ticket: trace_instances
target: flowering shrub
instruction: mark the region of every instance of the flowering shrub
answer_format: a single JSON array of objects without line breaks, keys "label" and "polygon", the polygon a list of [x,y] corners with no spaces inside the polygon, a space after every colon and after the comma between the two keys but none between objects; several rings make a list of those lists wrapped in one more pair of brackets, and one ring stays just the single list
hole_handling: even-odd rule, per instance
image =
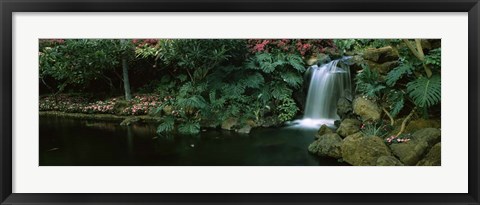
[{"label": "flowering shrub", "polygon": [[275,52],[281,52],[295,54],[299,54],[302,56],[315,56],[320,53],[326,53],[336,50],[336,47],[333,40],[309,39],[300,39],[296,40],[286,39],[252,39],[248,41],[248,47],[251,53],[266,52],[266,53]]},{"label": "flowering shrub", "polygon": [[159,96],[151,95],[136,95],[130,102],[130,106],[124,109],[123,109],[122,113],[124,114],[131,115],[144,115],[149,113],[152,109],[157,107],[163,103],[159,100]]}]

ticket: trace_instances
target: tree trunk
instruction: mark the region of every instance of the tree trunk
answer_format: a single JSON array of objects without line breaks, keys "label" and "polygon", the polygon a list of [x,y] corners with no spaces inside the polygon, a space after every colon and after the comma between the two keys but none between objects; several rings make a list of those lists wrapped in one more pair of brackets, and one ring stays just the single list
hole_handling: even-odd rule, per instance
[{"label": "tree trunk", "polygon": [[122,60],[123,78],[125,94],[125,98],[126,100],[130,100],[132,99],[130,87],[128,72],[128,65],[127,60],[124,56],[122,59]]}]

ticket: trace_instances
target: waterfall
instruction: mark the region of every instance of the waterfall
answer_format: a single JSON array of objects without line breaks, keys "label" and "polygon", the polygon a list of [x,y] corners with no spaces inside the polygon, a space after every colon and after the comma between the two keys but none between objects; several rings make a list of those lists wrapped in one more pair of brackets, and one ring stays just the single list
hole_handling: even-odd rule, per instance
[{"label": "waterfall", "polygon": [[338,66],[339,62],[347,59],[350,57],[344,57],[344,58],[332,61],[322,65],[320,67],[316,65],[309,67],[307,71],[307,77],[309,77],[310,75],[308,92],[303,120],[300,120],[300,125],[311,127],[317,127],[325,124],[328,126],[333,126],[335,120],[340,119],[337,113],[337,103],[341,96],[351,100],[351,84],[350,69]]}]

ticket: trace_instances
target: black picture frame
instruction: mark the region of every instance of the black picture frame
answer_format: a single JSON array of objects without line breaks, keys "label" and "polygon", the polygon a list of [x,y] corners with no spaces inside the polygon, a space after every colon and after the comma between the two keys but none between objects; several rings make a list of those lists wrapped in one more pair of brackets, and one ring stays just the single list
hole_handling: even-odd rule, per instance
[{"label": "black picture frame", "polygon": [[[1,21],[0,44],[1,51],[0,60],[1,65],[0,74],[1,83],[0,96],[0,110],[1,116],[0,131],[1,135],[0,140],[0,198],[1,204],[201,204],[272,204],[276,203],[287,204],[358,204],[387,204],[391,203],[400,204],[479,204],[479,131],[478,127],[479,107],[479,53],[479,18],[480,6],[477,0],[386,0],[382,1],[372,0],[303,0],[299,1],[289,0],[233,0],[229,1],[213,0],[144,0],[140,1],[130,0],[73,0],[69,1],[53,0],[0,0]],[[468,12],[468,96],[468,133],[469,153],[468,160],[469,164],[468,171],[468,193],[462,194],[334,194],[34,194],[12,193],[12,16],[13,12]]]}]

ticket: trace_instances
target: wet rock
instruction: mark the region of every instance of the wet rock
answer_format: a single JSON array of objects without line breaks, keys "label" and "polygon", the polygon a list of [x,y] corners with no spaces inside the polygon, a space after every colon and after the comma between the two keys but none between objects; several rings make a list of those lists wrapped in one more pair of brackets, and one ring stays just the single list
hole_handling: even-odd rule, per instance
[{"label": "wet rock", "polygon": [[342,121],[338,129],[337,128],[337,133],[344,138],[349,135],[351,135],[359,131],[360,131],[360,127],[361,123],[359,120],[353,119],[346,119]]},{"label": "wet rock", "polygon": [[376,164],[378,166],[403,166],[403,163],[398,160],[398,159],[393,156],[382,156],[378,158]]},{"label": "wet rock", "polygon": [[332,129],[325,125],[322,125],[319,129],[315,137],[318,138],[323,135],[327,134],[334,133]]},{"label": "wet rock", "polygon": [[238,133],[247,134],[249,134],[252,128],[251,126],[247,124],[248,125],[245,125],[241,128],[237,130]]},{"label": "wet rock", "polygon": [[397,156],[400,160],[402,162],[406,165],[412,166],[417,164],[431,147],[440,141],[441,134],[439,129],[433,128],[425,128],[414,133],[412,136],[410,141],[405,143],[394,144],[390,145],[391,149],[395,156]]},{"label": "wet rock", "polygon": [[341,119],[344,119],[349,117],[353,114],[352,103],[347,99],[343,97],[339,99],[337,103],[337,113]]},{"label": "wet rock", "polygon": [[362,57],[366,60],[368,60],[379,63],[385,63],[383,62],[393,61],[398,59],[398,55],[393,49],[391,46],[387,46],[385,47],[368,49],[364,51]]},{"label": "wet rock", "polygon": [[342,157],[341,153],[341,149],[342,139],[338,134],[334,133],[329,133],[321,136],[319,136],[318,140],[315,141],[311,144],[310,144],[308,148],[309,152],[310,152],[319,156],[326,156],[336,158],[340,158]]},{"label": "wet rock", "polygon": [[238,119],[234,118],[229,118],[225,120],[224,120],[221,125],[221,128],[225,130],[233,130],[234,128],[234,126],[236,126],[238,122]]},{"label": "wet rock", "polygon": [[341,147],[343,160],[348,163],[352,165],[359,166],[372,166],[376,165],[379,157],[386,156],[391,156],[391,152],[389,148],[385,144],[381,138],[375,136],[367,137],[362,136],[362,134],[356,133],[356,134],[348,136],[345,138]]},{"label": "wet rock", "polygon": [[441,143],[436,143],[425,156],[424,158],[417,163],[417,166],[441,166]]},{"label": "wet rock", "polygon": [[354,113],[358,115],[365,121],[376,121],[380,119],[381,114],[381,110],[376,103],[373,102],[365,98],[361,97],[358,97],[354,100],[353,105],[353,109]]}]

